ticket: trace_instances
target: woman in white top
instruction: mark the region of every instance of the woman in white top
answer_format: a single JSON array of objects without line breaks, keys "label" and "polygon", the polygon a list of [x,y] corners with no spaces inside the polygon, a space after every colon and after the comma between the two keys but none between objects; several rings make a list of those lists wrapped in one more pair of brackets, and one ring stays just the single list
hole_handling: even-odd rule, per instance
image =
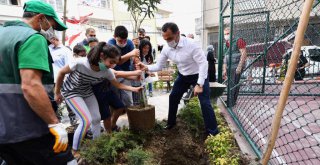
[{"label": "woman in white top", "polygon": [[[115,47],[104,42],[101,42],[91,50],[85,58],[77,58],[68,65],[61,69],[58,75],[55,91],[55,99],[57,103],[61,103],[63,97],[65,98],[66,102],[77,115],[80,119],[80,123],[75,132],[73,142],[73,152],[75,157],[79,156],[78,151],[80,146],[80,142],[86,133],[90,126],[93,133],[93,138],[97,138],[100,134],[100,116],[98,104],[92,90],[92,85],[100,82],[105,79],[109,80],[112,85],[120,89],[137,92],[143,88],[139,87],[133,87],[122,84],[117,81],[111,68],[115,67],[121,57],[120,51]],[[69,74],[63,84],[64,75],[69,73]],[[141,71],[136,73],[141,75]]]}]

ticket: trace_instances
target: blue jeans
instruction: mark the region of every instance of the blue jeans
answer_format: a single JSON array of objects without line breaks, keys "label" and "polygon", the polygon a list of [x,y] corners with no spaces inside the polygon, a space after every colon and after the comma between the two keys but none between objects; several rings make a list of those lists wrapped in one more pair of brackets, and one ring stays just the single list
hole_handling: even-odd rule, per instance
[{"label": "blue jeans", "polygon": [[[184,76],[179,73],[178,77],[174,83],[172,91],[169,97],[169,109],[168,120],[167,124],[172,125],[176,124],[176,117],[178,106],[183,95],[188,89],[191,85],[196,85],[198,78],[198,74],[194,75]],[[203,87],[203,92],[198,96],[199,100],[205,125],[206,132],[214,135],[220,132],[218,130],[216,118],[210,100],[210,92],[209,83],[207,79],[206,79],[204,84]]]},{"label": "blue jeans", "polygon": [[149,93],[152,93],[153,89],[152,91],[152,83],[148,83],[148,89]]}]

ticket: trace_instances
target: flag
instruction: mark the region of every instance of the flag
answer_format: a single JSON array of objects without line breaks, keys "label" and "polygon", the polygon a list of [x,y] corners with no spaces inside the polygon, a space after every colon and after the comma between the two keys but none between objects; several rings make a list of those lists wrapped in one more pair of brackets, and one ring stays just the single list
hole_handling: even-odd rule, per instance
[{"label": "flag", "polygon": [[75,24],[84,24],[88,22],[89,18],[89,16],[91,16],[94,14],[92,13],[89,14],[84,16],[80,16],[80,19],[77,19],[74,17],[70,19],[67,18],[66,20],[68,23]]},{"label": "flag", "polygon": [[[71,36],[69,40],[69,45],[71,45],[74,40],[78,37],[79,37],[82,32],[80,32],[76,34]],[[69,37],[66,37],[66,41],[68,38]]]}]

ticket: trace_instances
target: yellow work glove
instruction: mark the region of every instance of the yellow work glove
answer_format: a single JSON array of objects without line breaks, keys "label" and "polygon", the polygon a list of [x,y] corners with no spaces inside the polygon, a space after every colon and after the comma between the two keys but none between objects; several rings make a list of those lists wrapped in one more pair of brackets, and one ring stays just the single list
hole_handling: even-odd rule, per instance
[{"label": "yellow work glove", "polygon": [[50,124],[48,125],[50,133],[55,136],[55,143],[53,147],[53,149],[55,153],[59,153],[65,151],[67,151],[66,150],[68,146],[68,137],[67,133],[65,129],[61,123],[57,123],[59,124]]}]

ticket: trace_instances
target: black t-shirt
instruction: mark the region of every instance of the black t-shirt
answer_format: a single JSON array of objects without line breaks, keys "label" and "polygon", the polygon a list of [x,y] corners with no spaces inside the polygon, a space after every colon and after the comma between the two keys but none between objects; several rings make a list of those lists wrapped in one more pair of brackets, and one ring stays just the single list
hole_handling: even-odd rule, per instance
[{"label": "black t-shirt", "polygon": [[297,65],[297,69],[295,73],[295,79],[298,80],[302,80],[304,78],[305,74],[305,68],[300,68],[302,67],[309,62],[307,60],[306,58],[302,53],[299,58],[298,64]]}]

